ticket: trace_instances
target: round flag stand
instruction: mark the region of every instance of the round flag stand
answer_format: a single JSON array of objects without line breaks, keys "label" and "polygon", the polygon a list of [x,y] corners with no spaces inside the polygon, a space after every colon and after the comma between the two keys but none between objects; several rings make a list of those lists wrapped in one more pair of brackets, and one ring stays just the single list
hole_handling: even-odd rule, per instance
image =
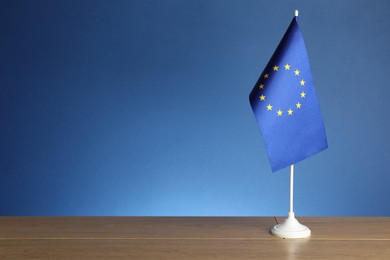
[{"label": "round flag stand", "polygon": [[293,185],[294,169],[294,165],[290,165],[290,211],[288,217],[283,223],[276,225],[271,229],[271,233],[276,236],[278,237],[285,238],[305,238],[310,236],[311,234],[311,230],[306,226],[299,223],[295,216],[293,209]]},{"label": "round flag stand", "polygon": [[296,218],[295,219],[294,213],[290,212],[288,218],[281,224],[276,225],[272,228],[271,233],[276,236],[278,237],[285,238],[305,238],[310,236],[311,235],[311,231],[307,226],[300,224]]}]

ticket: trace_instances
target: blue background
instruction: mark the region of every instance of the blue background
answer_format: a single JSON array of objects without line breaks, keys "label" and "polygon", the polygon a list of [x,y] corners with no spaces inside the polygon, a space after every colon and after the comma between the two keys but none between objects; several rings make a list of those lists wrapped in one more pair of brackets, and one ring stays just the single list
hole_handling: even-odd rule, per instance
[{"label": "blue background", "polygon": [[289,182],[288,169],[272,174],[259,130],[249,104],[248,95],[291,21],[295,8],[300,10],[299,23],[304,36],[328,137],[329,149],[296,165],[295,186],[295,211],[297,215],[384,215],[390,216],[390,137],[390,101],[389,73],[390,69],[390,2],[385,0],[301,1],[218,0],[135,1],[9,1],[0,2],[0,215],[206,215],[259,216],[286,215],[288,210]]}]

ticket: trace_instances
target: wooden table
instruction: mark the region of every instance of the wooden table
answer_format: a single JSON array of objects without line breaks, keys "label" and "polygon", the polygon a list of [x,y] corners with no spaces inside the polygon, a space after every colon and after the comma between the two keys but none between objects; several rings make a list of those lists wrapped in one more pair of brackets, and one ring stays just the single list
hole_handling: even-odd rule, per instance
[{"label": "wooden table", "polygon": [[307,225],[312,231],[312,237],[308,239],[289,240],[275,237],[270,234],[270,229],[276,224],[282,222],[284,218],[274,217],[0,217],[0,259],[344,259],[390,259],[390,218],[345,218],[341,217],[323,218],[316,217],[298,218],[301,223]]}]

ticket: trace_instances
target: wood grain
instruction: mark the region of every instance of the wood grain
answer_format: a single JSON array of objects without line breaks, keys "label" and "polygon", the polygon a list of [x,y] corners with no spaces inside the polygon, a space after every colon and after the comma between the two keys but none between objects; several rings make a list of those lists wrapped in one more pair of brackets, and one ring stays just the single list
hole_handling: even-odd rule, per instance
[{"label": "wood grain", "polygon": [[267,238],[271,236],[269,233],[270,227],[276,224],[275,218],[265,217],[155,217],[0,217],[0,238],[99,238],[237,238]]},{"label": "wood grain", "polygon": [[[298,219],[301,223],[309,227],[312,232],[312,239],[349,239],[351,240],[390,239],[390,218],[386,217],[321,217],[303,217]],[[282,223],[285,218],[281,217],[277,217],[277,222]]]},{"label": "wood grain", "polygon": [[0,259],[187,259],[390,259],[390,218],[299,218],[300,222],[309,226],[314,234],[310,239],[287,240],[274,237],[269,233],[270,228],[284,218],[262,217],[152,217],[0,217]]}]

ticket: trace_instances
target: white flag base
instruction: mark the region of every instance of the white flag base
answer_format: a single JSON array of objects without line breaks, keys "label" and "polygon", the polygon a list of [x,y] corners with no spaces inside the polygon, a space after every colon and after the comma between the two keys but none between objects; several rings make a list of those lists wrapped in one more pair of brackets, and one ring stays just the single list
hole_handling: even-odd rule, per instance
[{"label": "white flag base", "polygon": [[305,238],[310,236],[311,235],[311,231],[307,226],[300,224],[296,218],[295,217],[293,212],[290,212],[288,218],[281,224],[276,225],[271,229],[271,233],[275,236],[283,238]]}]

